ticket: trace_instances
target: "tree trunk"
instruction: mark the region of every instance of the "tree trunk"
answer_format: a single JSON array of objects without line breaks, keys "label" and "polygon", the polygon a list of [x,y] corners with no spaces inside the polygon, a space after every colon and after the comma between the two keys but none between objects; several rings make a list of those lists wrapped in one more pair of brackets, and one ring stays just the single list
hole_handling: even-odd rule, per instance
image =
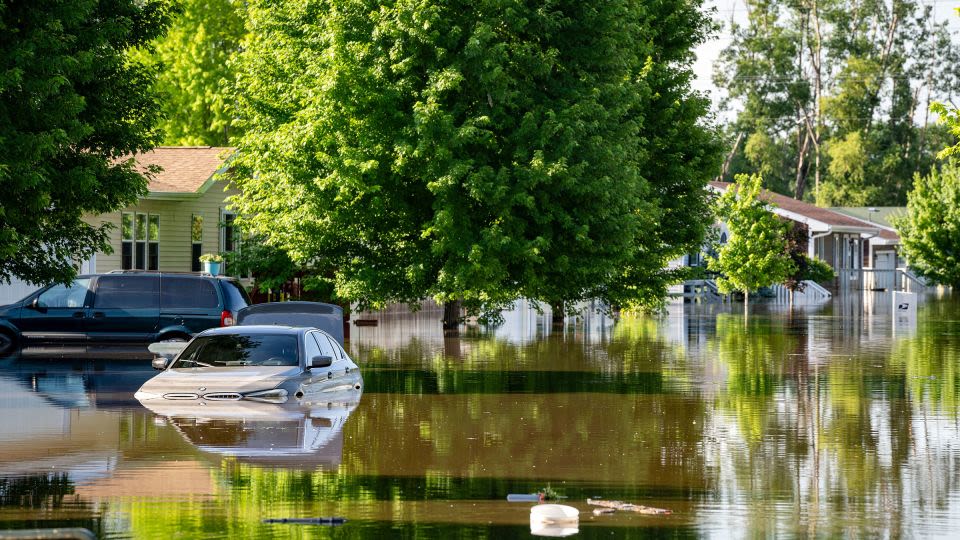
[{"label": "tree trunk", "polygon": [[744,312],[745,320],[747,319],[748,313],[749,295],[749,291],[745,290],[744,293]]},{"label": "tree trunk", "polygon": [[564,303],[561,301],[557,302],[551,302],[552,320],[552,325],[555,327],[562,327],[564,323],[565,314],[564,309]]},{"label": "tree trunk", "polygon": [[720,174],[717,178],[718,181],[724,181],[726,175],[729,169],[730,165],[736,154],[738,148],[744,136],[744,132],[738,132],[738,133],[732,148],[723,163]]},{"label": "tree trunk", "polygon": [[448,301],[443,304],[443,329],[445,333],[452,332],[456,333],[459,329],[461,308],[461,302],[458,300],[454,301]]},{"label": "tree trunk", "polygon": [[801,201],[805,188],[809,167],[806,163],[805,157],[808,151],[811,138],[811,134],[807,132],[804,133],[803,142],[798,157],[795,184],[795,198]]},{"label": "tree trunk", "polygon": [[820,147],[822,127],[822,111],[821,107],[822,93],[822,38],[818,5],[816,0],[813,1],[813,9],[816,37],[816,47],[815,54],[811,55],[815,60],[814,70],[815,78],[814,106],[815,118],[814,146],[815,156],[815,175],[814,196],[815,200],[819,195],[821,168],[821,149]]}]

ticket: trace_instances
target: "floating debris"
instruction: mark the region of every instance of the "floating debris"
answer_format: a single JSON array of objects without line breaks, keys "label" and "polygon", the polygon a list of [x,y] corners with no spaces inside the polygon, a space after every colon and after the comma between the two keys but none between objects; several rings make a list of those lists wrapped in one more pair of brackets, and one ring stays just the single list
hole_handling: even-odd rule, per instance
[{"label": "floating debris", "polygon": [[566,499],[567,497],[561,495],[549,485],[548,485],[537,493],[529,494],[507,494],[507,502],[541,502],[552,500]]},{"label": "floating debris", "polygon": [[672,514],[672,510],[666,509],[637,505],[620,501],[612,501],[597,499],[591,499],[587,498],[587,505],[597,506],[618,511],[632,512],[650,515],[668,515]]},{"label": "floating debris", "polygon": [[347,522],[347,518],[337,517],[320,517],[316,518],[271,518],[263,519],[261,523],[301,524],[316,525],[341,525]]},{"label": "floating debris", "polygon": [[508,494],[506,498],[508,502],[540,502],[544,501],[542,493],[535,493],[533,494]]},{"label": "floating debris", "polygon": [[570,536],[579,532],[579,510],[570,506],[555,504],[541,504],[532,507],[530,515],[530,531],[532,535],[557,537]]}]

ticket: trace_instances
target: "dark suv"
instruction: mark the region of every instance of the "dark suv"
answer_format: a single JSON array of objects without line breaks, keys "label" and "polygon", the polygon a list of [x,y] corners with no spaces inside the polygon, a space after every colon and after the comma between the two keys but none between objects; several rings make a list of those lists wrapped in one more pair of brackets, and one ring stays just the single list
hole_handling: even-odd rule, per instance
[{"label": "dark suv", "polygon": [[187,340],[194,334],[212,327],[233,325],[238,311],[250,303],[247,293],[236,279],[199,274],[143,272],[120,272],[105,274],[79,276],[70,286],[59,284],[42,288],[16,303],[0,307],[0,357],[13,352],[18,345],[33,342],[105,343],[146,342],[174,339]]}]

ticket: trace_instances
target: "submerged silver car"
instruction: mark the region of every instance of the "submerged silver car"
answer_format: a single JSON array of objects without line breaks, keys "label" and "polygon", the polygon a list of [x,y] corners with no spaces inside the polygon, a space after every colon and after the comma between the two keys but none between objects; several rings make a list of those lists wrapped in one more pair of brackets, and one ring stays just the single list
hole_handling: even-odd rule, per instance
[{"label": "submerged silver car", "polygon": [[134,395],[145,405],[154,400],[232,401],[247,400],[275,403],[284,403],[292,399],[305,402],[318,401],[329,395],[339,395],[362,392],[362,380],[359,369],[343,348],[342,312],[338,306],[306,302],[253,305],[240,311],[237,326],[207,330],[197,335],[169,362],[163,359],[154,361],[154,366],[165,370],[148,381]]}]

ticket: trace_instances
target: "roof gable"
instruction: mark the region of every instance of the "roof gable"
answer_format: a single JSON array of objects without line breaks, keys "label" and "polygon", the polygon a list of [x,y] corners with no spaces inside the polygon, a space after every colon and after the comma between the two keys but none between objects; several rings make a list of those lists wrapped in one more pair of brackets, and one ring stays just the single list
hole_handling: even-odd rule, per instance
[{"label": "roof gable", "polygon": [[159,173],[151,174],[148,189],[150,193],[202,193],[213,176],[220,171],[235,149],[227,147],[205,147],[192,146],[188,147],[158,147],[148,152],[135,156],[138,171],[145,174],[149,166],[157,166],[162,169]]}]

